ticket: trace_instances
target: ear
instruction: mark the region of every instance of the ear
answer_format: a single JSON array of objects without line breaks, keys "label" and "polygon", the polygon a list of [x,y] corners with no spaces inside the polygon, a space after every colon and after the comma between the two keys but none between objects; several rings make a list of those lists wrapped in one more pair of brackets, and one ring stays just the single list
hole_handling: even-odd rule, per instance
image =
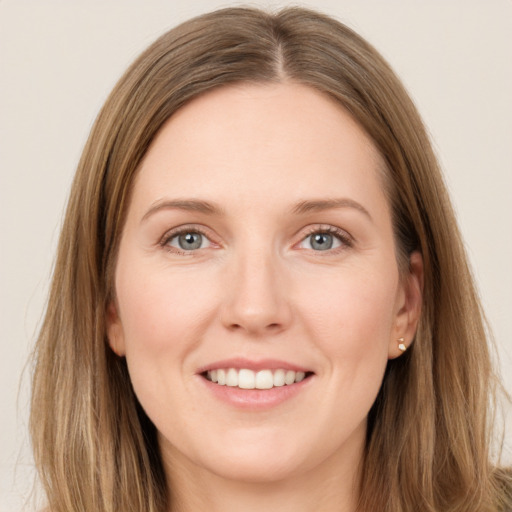
[{"label": "ear", "polygon": [[112,301],[107,307],[106,316],[106,320],[107,336],[110,348],[119,356],[121,357],[125,355],[125,351],[124,334],[120,317],[119,316],[116,304]]},{"label": "ear", "polygon": [[397,298],[397,302],[395,322],[392,331],[389,346],[389,359],[396,358],[404,352],[398,347],[402,342],[400,339],[403,338],[403,345],[407,348],[412,342],[415,336],[421,314],[424,277],[424,272],[423,259],[420,252],[415,251],[410,255],[409,262],[409,268],[406,275],[402,277],[402,280]]}]

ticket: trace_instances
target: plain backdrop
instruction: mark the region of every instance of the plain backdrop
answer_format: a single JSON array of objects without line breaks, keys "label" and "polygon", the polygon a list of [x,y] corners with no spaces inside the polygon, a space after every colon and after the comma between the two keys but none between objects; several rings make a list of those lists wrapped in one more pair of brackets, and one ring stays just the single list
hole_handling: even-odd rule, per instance
[{"label": "plain backdrop", "polygon": [[[21,510],[32,484],[33,472],[27,432],[30,367],[26,365],[43,312],[60,225],[71,179],[89,130],[100,107],[118,77],[137,54],[163,32],[193,15],[234,4],[215,0],[98,0],[32,0],[0,0],[0,393],[0,512]],[[432,0],[425,2],[410,0],[318,0],[299,3],[331,14],[357,30],[381,51],[404,81],[429,128],[450,189],[485,308],[496,338],[502,371],[508,390],[512,390],[512,2],[508,0]],[[273,8],[287,3],[255,1],[244,4]]]}]

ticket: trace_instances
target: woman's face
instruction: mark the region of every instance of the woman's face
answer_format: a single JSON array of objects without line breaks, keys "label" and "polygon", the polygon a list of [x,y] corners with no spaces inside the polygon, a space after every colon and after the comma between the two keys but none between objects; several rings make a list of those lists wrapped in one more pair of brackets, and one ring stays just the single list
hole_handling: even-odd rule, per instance
[{"label": "woman's face", "polygon": [[266,482],[327,468],[350,472],[357,466],[364,444],[367,414],[378,392],[388,359],[399,356],[397,337],[412,340],[419,311],[419,272],[403,277],[398,272],[389,204],[383,189],[384,165],[372,142],[345,111],[325,96],[305,86],[290,84],[225,86],[190,102],[166,123],[153,142],[138,172],[120,246],[115,278],[116,301],[108,310],[108,332],[111,348],[126,359],[136,396],[158,430],[164,461],[224,477]]}]

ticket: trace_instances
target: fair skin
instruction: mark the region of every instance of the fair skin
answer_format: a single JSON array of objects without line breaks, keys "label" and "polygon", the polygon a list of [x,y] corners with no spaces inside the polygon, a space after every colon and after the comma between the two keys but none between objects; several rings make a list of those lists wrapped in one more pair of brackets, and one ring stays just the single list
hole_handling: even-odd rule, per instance
[{"label": "fair skin", "polygon": [[[364,447],[367,415],[379,389],[387,361],[400,355],[397,338],[410,342],[414,336],[421,305],[421,256],[412,254],[410,273],[399,275],[389,205],[383,189],[383,162],[370,140],[343,108],[308,87],[290,83],[263,85],[240,85],[221,88],[192,101],[166,122],[146,154],[136,179],[120,245],[115,278],[116,300],[108,309],[108,336],[112,350],[126,359],[136,395],[157,429],[173,501],[171,511],[207,510],[217,512],[274,510],[299,512],[320,511],[355,511],[360,463]],[[236,380],[223,385],[222,369]],[[282,383],[287,373],[298,382]],[[250,389],[260,377],[260,389]]]}]

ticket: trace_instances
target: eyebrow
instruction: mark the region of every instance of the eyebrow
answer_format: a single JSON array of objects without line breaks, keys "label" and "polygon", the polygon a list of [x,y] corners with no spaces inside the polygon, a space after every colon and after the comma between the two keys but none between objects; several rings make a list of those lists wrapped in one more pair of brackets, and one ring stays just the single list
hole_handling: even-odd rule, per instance
[{"label": "eyebrow", "polygon": [[332,209],[350,208],[355,209],[361,212],[371,220],[373,220],[369,212],[366,208],[356,201],[348,198],[333,198],[335,199],[315,200],[307,200],[301,201],[294,206],[292,210],[292,213],[300,215],[312,212],[317,212]]},{"label": "eyebrow", "polygon": [[[209,215],[215,215],[220,216],[224,215],[224,210],[219,206],[213,203],[202,200],[190,199],[177,199],[173,200],[159,200],[155,202],[143,216],[141,222],[145,221],[149,217],[159,211],[169,209],[174,209],[197,212]],[[292,214],[298,215],[302,215],[313,212],[318,212],[333,209],[351,208],[361,212],[367,216],[370,220],[373,220],[368,210],[356,201],[348,198],[338,198],[334,199],[304,200],[297,203],[291,210]]]},{"label": "eyebrow", "polygon": [[187,199],[178,199],[174,200],[160,200],[155,202],[144,215],[141,221],[145,221],[149,217],[160,210],[173,209],[198,212],[210,215],[216,215],[221,216],[224,212],[220,207],[212,203],[203,200]]}]

